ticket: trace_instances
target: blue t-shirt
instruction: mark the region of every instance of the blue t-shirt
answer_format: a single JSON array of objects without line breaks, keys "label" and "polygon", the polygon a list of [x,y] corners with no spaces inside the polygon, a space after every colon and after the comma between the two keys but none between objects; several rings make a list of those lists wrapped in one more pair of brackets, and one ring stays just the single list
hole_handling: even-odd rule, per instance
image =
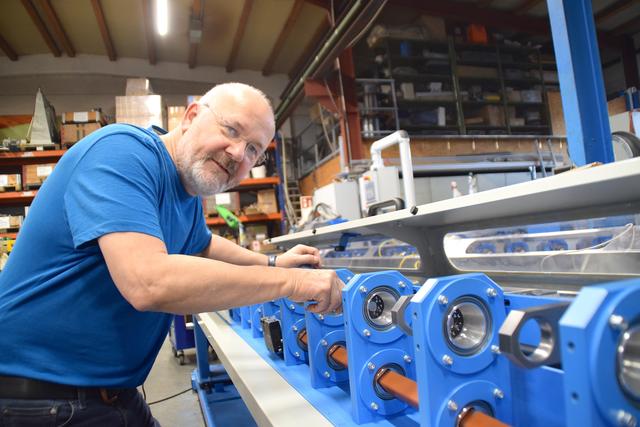
[{"label": "blue t-shirt", "polygon": [[33,202],[5,268],[0,275],[0,374],[25,377],[78,386],[133,387],[142,383],[148,374],[170,326],[171,315],[157,312],[139,312],[124,299],[112,280],[97,242],[99,236],[114,232],[138,232],[157,237],[165,243],[169,254],[196,254],[204,250],[212,237],[206,226],[200,199],[189,195],[183,187],[174,164],[162,141],[150,130],[119,124],[104,127],[74,145],[60,160],[41,188]]}]

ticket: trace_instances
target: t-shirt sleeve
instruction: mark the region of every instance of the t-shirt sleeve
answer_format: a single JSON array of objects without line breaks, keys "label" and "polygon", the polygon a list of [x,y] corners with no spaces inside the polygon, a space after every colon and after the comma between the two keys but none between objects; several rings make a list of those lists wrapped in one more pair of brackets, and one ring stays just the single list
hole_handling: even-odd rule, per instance
[{"label": "t-shirt sleeve", "polygon": [[164,241],[159,219],[158,206],[161,189],[158,177],[160,173],[160,164],[159,153],[150,146],[127,134],[113,134],[98,141],[87,151],[72,173],[64,194],[65,213],[72,235],[74,247],[78,248],[105,234],[116,232],[139,232],[156,237]]}]

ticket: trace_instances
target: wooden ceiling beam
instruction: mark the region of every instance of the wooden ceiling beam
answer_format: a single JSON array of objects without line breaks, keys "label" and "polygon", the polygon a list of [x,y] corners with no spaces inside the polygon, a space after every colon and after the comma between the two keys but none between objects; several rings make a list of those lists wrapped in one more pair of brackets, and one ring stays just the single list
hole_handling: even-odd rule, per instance
[{"label": "wooden ceiling beam", "polygon": [[331,11],[331,7],[332,3],[331,0],[305,0],[307,3],[312,4],[325,9],[329,11]]},{"label": "wooden ceiling beam", "polygon": [[305,47],[299,58],[291,69],[290,69],[288,74],[289,78],[294,78],[300,71],[305,64],[310,58],[324,37],[331,29],[329,14],[327,13],[310,40]]},{"label": "wooden ceiling beam", "polygon": [[615,35],[621,35],[625,34],[631,36],[632,36],[636,33],[640,32],[640,15],[612,29],[611,32]]},{"label": "wooden ceiling beam", "polygon": [[115,50],[105,18],[103,10],[101,4],[101,0],[91,0],[91,2],[98,25],[108,56],[111,61],[116,61],[117,57]]},{"label": "wooden ceiling beam", "polygon": [[12,61],[17,61],[18,57],[17,53],[15,51],[4,38],[0,35],[0,47],[7,57]]},{"label": "wooden ceiling beam", "polygon": [[40,0],[40,4],[48,20],[52,27],[57,39],[62,45],[66,53],[70,57],[75,57],[75,51],[58,17],[49,0]]},{"label": "wooden ceiling beam", "polygon": [[490,7],[494,0],[478,0],[477,4],[476,2],[477,7],[484,8]]},{"label": "wooden ceiling beam", "polygon": [[154,33],[153,27],[152,12],[152,8],[149,0],[142,0],[143,16],[144,25],[145,31],[145,35],[147,43],[148,57],[150,64],[155,65],[157,61],[156,52]]},{"label": "wooden ceiling beam", "polygon": [[600,23],[614,16],[619,14],[634,4],[635,0],[619,0],[595,14],[595,19],[596,23]]},{"label": "wooden ceiling beam", "polygon": [[289,36],[305,2],[302,0],[295,0],[295,1],[286,21],[263,67],[262,74],[266,76],[270,75],[273,69],[273,66],[278,55],[280,53],[285,41]]},{"label": "wooden ceiling beam", "polygon": [[245,0],[241,14],[238,26],[235,33],[233,42],[231,50],[229,57],[227,61],[226,70],[228,72],[232,72],[235,68],[235,64],[240,45],[245,32],[247,23],[253,4],[253,0]]},{"label": "wooden ceiling beam", "polygon": [[527,13],[527,12],[535,7],[543,1],[541,0],[524,0],[517,6],[513,9],[513,13],[518,14],[522,14]]},{"label": "wooden ceiling beam", "polygon": [[44,22],[36,10],[34,6],[31,2],[31,0],[21,0],[24,7],[52,53],[56,57],[61,56],[61,51],[57,46],[55,42],[49,33]]},{"label": "wooden ceiling beam", "polygon": [[[203,0],[193,0],[191,10],[191,15],[189,25],[189,32],[197,30],[198,29],[191,28],[194,23],[199,23],[200,27],[199,29],[202,33],[203,29]],[[195,68],[196,64],[198,47],[200,40],[195,42],[190,37],[190,45],[188,63],[189,68]]]}]

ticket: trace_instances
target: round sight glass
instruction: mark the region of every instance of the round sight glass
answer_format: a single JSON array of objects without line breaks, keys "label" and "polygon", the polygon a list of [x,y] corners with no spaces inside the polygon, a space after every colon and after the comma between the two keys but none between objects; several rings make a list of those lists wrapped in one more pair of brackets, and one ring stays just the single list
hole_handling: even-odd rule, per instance
[{"label": "round sight glass", "polygon": [[391,309],[399,298],[399,294],[394,289],[387,287],[380,287],[369,293],[365,300],[363,308],[365,319],[369,325],[378,330],[385,330],[389,329],[393,326],[392,321]]},{"label": "round sight glass", "polygon": [[640,402],[640,325],[637,325],[625,331],[620,337],[617,348],[617,369],[618,379],[625,392],[636,402]]},{"label": "round sight glass", "polygon": [[462,297],[453,302],[447,312],[443,323],[443,327],[448,346],[456,353],[462,355],[468,355],[476,353],[483,347],[487,340],[488,336],[488,332],[491,328],[491,317],[484,303],[480,300],[474,297]]}]

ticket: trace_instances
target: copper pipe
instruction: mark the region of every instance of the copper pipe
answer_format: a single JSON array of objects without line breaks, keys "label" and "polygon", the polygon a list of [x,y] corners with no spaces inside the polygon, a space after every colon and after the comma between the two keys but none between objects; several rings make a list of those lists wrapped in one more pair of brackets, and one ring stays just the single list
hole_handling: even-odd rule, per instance
[{"label": "copper pipe", "polygon": [[306,328],[301,331],[300,331],[298,335],[298,339],[306,346],[308,347],[307,333]]},{"label": "copper pipe", "polygon": [[508,425],[499,421],[493,417],[482,412],[472,409],[467,412],[460,415],[460,418],[457,424],[458,427],[509,427]]},{"label": "copper pipe", "polygon": [[348,366],[348,356],[346,348],[343,346],[338,344],[334,344],[328,351],[328,356],[337,364],[342,366],[346,369]]},{"label": "copper pipe", "polygon": [[377,382],[384,390],[413,407],[417,409],[419,408],[418,392],[417,382],[410,379],[390,369],[383,369],[376,374],[376,378]]}]

